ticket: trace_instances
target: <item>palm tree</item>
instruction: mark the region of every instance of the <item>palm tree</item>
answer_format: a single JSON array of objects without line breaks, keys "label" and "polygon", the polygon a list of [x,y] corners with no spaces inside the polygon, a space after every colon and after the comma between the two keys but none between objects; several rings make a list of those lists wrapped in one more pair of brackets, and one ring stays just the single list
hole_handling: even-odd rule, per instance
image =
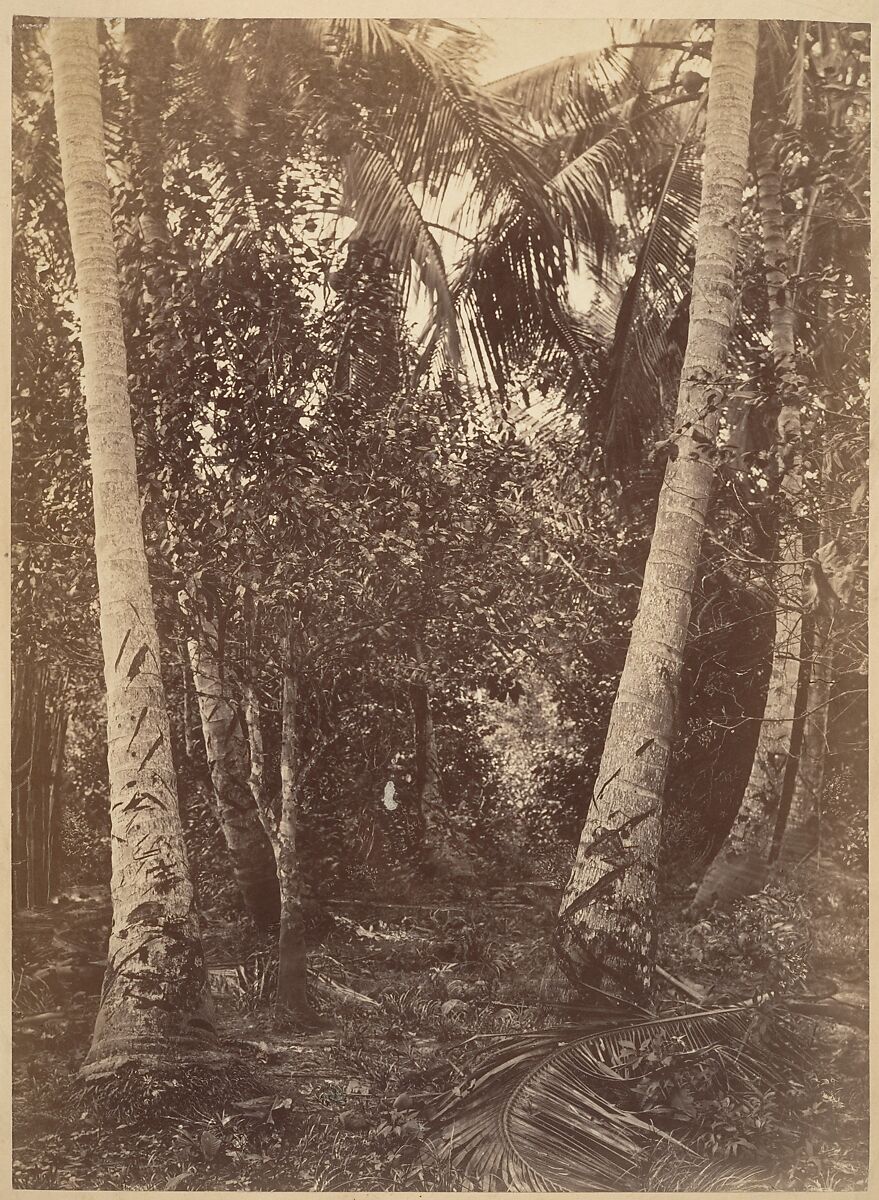
[{"label": "palm tree", "polygon": [[676,718],[683,657],[701,543],[715,482],[715,467],[711,457],[725,381],[725,355],[734,317],[736,253],[747,166],[758,27],[756,21],[717,22],[709,89],[705,158],[689,330],[673,436],[673,457],[666,469],[637,617],[612,713],[595,790],[560,911],[559,946],[565,967],[574,981],[640,1004],[650,995],[655,949],[654,907],[663,797]]},{"label": "palm tree", "polygon": [[[832,612],[851,587],[851,565],[841,553],[820,510],[815,523],[803,520],[810,510],[800,468],[800,408],[809,395],[797,370],[796,334],[804,341],[806,358],[816,336],[825,341],[829,312],[802,322],[812,329],[797,328],[796,288],[805,265],[821,256],[818,240],[810,234],[821,192],[820,162],[799,214],[799,255],[794,263],[794,236],[787,226],[781,198],[786,192],[783,155],[786,143],[797,147],[795,163],[813,150],[802,134],[809,63],[808,107],[816,121],[826,120],[818,154],[826,155],[826,138],[841,127],[844,108],[857,103],[858,54],[843,54],[833,24],[821,24],[815,32],[803,21],[795,28],[795,37],[773,22],[767,32],[762,58],[765,68],[758,100],[762,112],[754,153],[757,202],[762,230],[773,365],[772,377],[779,404],[776,445],[781,476],[775,643],[768,692],[751,774],[737,815],[723,847],[703,878],[693,904],[696,910],[715,900],[726,902],[763,887],[780,846],[790,806],[794,827],[803,823],[806,811],[816,812],[823,781],[823,760],[832,677],[830,633]],[[807,604],[803,589],[804,577],[825,583],[828,603]],[[821,77],[815,78],[815,61],[835,60],[828,106]],[[795,859],[803,857],[815,842],[801,836],[786,838],[785,849]],[[837,77],[844,61],[853,85],[842,106],[838,98]],[[853,180],[859,173],[858,133],[854,133],[847,157]],[[830,486],[825,466],[820,472],[824,491]],[[816,461],[823,459],[819,447],[812,450]],[[808,539],[801,529],[814,523]]]},{"label": "palm tree", "polygon": [[[702,880],[692,906],[698,910],[715,899],[729,900],[745,892],[758,890],[765,882],[772,821],[778,811],[794,730],[794,712],[800,674],[803,617],[801,589],[803,543],[796,515],[786,513],[782,520],[786,528],[779,543],[782,555],[777,575],[775,636],[769,687],[751,772],[736,818],[725,843]],[[788,510],[792,509],[802,491],[799,464],[800,420],[795,372],[795,325],[789,285],[791,264],[781,200],[782,188],[776,131],[764,128],[757,140],[755,158],[758,204],[763,235],[774,374],[782,401],[778,422],[779,454],[787,457],[781,489]]]},{"label": "palm tree", "polygon": [[177,802],[177,787],[151,591],[144,549],[103,131],[96,21],[80,19],[51,19],[49,41],[64,190],[76,278],[91,463],[102,640],[107,697],[112,867],[113,924],[103,993],[85,1073],[92,1080],[112,1074],[122,1063],[140,1067],[217,1045],[203,953]]}]

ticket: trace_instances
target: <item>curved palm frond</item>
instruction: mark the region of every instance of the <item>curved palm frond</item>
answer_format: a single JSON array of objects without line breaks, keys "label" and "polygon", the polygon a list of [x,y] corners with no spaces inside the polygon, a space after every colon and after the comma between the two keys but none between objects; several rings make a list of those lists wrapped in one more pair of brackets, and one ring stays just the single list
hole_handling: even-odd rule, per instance
[{"label": "curved palm frond", "polygon": [[605,120],[614,107],[632,95],[627,56],[611,46],[558,58],[547,63],[512,74],[490,84],[492,92],[516,104],[523,120],[546,136],[566,129],[592,127]]},{"label": "curved palm frond", "polygon": [[[567,265],[563,240],[552,231],[548,234],[521,214],[513,215],[488,235],[478,240],[456,274],[452,291],[459,310],[463,313],[467,341],[478,376],[485,387],[505,393],[512,369],[524,363],[541,362],[547,370],[560,355],[587,379],[595,378],[595,357],[601,351],[591,333],[578,322],[567,304]],[[436,337],[428,339],[421,363],[421,370],[429,362],[436,344]]]},{"label": "curved palm frond", "polygon": [[710,41],[706,43],[700,37],[707,22],[690,19],[658,19],[641,21],[638,27],[638,40],[632,48],[630,58],[630,73],[646,90],[655,87],[661,75],[666,69],[673,55],[685,56],[689,58],[703,55],[710,59]]},{"label": "curved palm frond", "polygon": [[340,55],[360,59],[359,66],[380,71],[385,92],[385,103],[370,110],[370,124],[377,134],[384,134],[403,178],[421,183],[429,192],[441,198],[452,180],[471,180],[479,204],[491,200],[514,204],[547,217],[543,175],[534,156],[535,141],[514,118],[512,107],[469,78],[441,41],[437,46],[418,34],[427,23],[420,23],[410,36],[383,20],[337,18],[328,22],[338,40]]},{"label": "curved palm frond", "polygon": [[712,1057],[721,1065],[730,1088],[757,1089],[782,1078],[769,1053],[751,1037],[759,1013],[750,1003],[733,1007],[636,1021],[620,1020],[619,1014],[602,1013],[591,1017],[588,1027],[557,1029],[507,1039],[482,1059],[468,1083],[440,1100],[428,1116],[429,1145],[481,1188],[538,1191],[588,1191],[635,1190],[644,1186],[646,1169],[658,1150],[671,1149],[698,1174],[705,1171],[709,1162],[660,1125],[661,1116],[643,1105],[641,1084],[652,1073],[646,1056],[660,1043],[661,1057],[680,1063]]},{"label": "curved palm frond", "polygon": [[353,211],[358,223],[358,234],[384,252],[391,264],[401,272],[408,269],[410,262],[415,264],[424,287],[434,299],[436,324],[445,336],[450,358],[454,361],[459,353],[456,308],[447,277],[442,253],[420,209],[389,156],[374,146],[354,146],[348,156],[349,190]]},{"label": "curved palm frond", "polygon": [[703,105],[698,106],[667,165],[652,218],[638,256],[635,271],[627,287],[618,314],[610,356],[610,375],[594,415],[604,438],[606,463],[612,470],[640,456],[644,441],[675,405],[680,363],[668,335],[675,321],[683,322],[688,311],[690,262],[695,242],[701,194],[701,143],[696,131]]}]

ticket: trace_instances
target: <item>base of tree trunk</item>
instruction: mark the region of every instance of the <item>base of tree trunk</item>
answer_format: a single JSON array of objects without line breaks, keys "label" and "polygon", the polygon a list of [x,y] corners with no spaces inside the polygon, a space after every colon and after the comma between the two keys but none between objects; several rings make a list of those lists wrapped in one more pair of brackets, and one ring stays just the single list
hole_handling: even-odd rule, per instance
[{"label": "base of tree trunk", "polygon": [[272,857],[270,873],[265,872],[256,876],[247,868],[233,868],[233,873],[244,903],[245,910],[258,930],[264,932],[279,924],[281,910],[278,878]]},{"label": "base of tree trunk", "polygon": [[273,1027],[278,1030],[314,1032],[329,1029],[335,1027],[332,1019],[320,1013],[308,1004],[291,1005],[276,1001],[273,1010]]},{"label": "base of tree trunk", "polygon": [[85,1064],[81,1069],[72,1087],[69,1102],[75,1111],[88,1110],[103,1123],[114,1123],[189,1115],[202,1110],[206,1104],[223,1106],[233,1101],[264,1094],[267,1084],[235,1053],[219,1049],[194,1054],[150,1053],[121,1054]]},{"label": "base of tree trunk", "polygon": [[761,891],[770,876],[765,850],[754,849],[714,860],[707,872],[690,906],[689,914],[695,917],[711,907],[728,907],[737,900]]}]

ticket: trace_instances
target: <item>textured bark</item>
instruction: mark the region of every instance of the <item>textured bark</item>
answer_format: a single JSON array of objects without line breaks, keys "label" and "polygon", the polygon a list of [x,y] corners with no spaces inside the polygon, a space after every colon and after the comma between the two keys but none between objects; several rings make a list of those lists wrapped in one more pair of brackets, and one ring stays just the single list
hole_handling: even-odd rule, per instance
[{"label": "textured bark", "polygon": [[736,298],[735,269],[747,161],[757,39],[757,22],[721,21],[717,22],[708,103],[705,159],[689,333],[676,414],[676,456],[666,469],[638,612],[609,726],[595,790],[560,911],[558,941],[567,970],[579,983],[642,1004],[651,993],[655,950],[655,894],[662,811],[690,611],[703,533],[714,485],[714,466],[700,446],[715,439],[718,403]]},{"label": "textured bark", "polygon": [[86,1069],[90,1074],[110,1069],[124,1060],[216,1045],[212,1010],[179,814],[168,717],[142,530],[108,182],[104,154],[96,21],[52,19],[49,36],[62,171],[76,276],[92,475],[101,630],[107,694],[112,863],[113,922],[102,998]]},{"label": "textured bark", "polygon": [[249,679],[244,679],[241,684],[244,706],[245,723],[247,730],[249,753],[248,787],[263,828],[273,846],[277,836],[277,830],[270,799],[265,781],[265,762],[260,705],[258,694],[254,685]]},{"label": "textured bark", "polygon": [[216,625],[202,610],[197,616],[198,634],[188,640],[188,651],[199,708],[216,814],[228,849],[234,876],[247,910],[258,927],[264,929],[278,922],[280,914],[279,886],[273,850],[248,788],[247,744],[232,689],[220,657]]},{"label": "textured bark", "polygon": [[[708,868],[692,903],[695,913],[714,903],[724,904],[762,889],[768,877],[768,855],[791,750],[802,643],[802,534],[792,521],[779,546],[781,560],[776,579],[776,624],[770,682],[751,772],[737,816],[720,851]],[[794,503],[801,491],[797,448],[800,437],[800,412],[789,400],[796,392],[785,385],[793,372],[795,351],[794,312],[790,302],[788,246],[781,200],[781,182],[775,140],[765,131],[758,141],[756,157],[757,196],[762,229],[774,368],[784,396],[777,424],[779,451],[785,464],[782,490],[787,500]]]}]

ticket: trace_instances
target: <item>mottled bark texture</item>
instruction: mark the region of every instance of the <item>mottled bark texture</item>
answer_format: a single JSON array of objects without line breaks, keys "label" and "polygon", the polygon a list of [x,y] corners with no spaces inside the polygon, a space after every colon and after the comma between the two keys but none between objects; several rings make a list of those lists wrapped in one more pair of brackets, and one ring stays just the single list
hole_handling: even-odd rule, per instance
[{"label": "mottled bark texture", "polygon": [[[714,903],[723,905],[762,888],[768,877],[768,855],[790,756],[802,645],[802,536],[793,514],[782,518],[787,527],[778,544],[780,562],[776,574],[776,626],[769,686],[750,777],[737,815],[726,841],[703,877],[691,907],[695,913]],[[790,262],[781,198],[781,180],[775,136],[764,130],[757,141],[755,160],[758,206],[761,220],[775,377],[782,397],[778,421],[778,448],[783,474],[782,493],[789,506],[795,503],[802,489],[799,468],[800,415],[793,376],[795,351],[794,312],[790,302]]]},{"label": "mottled bark texture", "polygon": [[125,1061],[214,1046],[216,1041],[202,947],[179,815],[168,717],[142,531],[108,180],[105,165],[96,21],[52,19],[49,40],[62,171],[76,277],[93,490],[101,632],[107,694],[112,863],[113,924],[101,1004],[85,1072],[94,1075],[112,1070]]},{"label": "mottled bark texture", "polygon": [[216,623],[205,610],[205,605],[196,603],[193,618],[197,632],[188,640],[188,652],[200,714],[215,810],[229,853],[233,873],[247,911],[257,926],[263,930],[277,923],[280,916],[279,886],[274,853],[248,787],[248,756],[247,741],[233,691],[221,654]]},{"label": "mottled bark texture", "polygon": [[582,986],[595,988],[643,1004],[651,994],[655,951],[655,896],[663,801],[692,599],[703,533],[715,480],[711,455],[703,449],[714,442],[724,380],[726,351],[736,302],[735,269],[747,162],[757,40],[756,21],[718,21],[716,28],[708,104],[705,158],[688,343],[682,371],[674,438],[677,453],[666,468],[638,611],[611,718],[595,788],[559,917],[558,941],[566,971]]}]

